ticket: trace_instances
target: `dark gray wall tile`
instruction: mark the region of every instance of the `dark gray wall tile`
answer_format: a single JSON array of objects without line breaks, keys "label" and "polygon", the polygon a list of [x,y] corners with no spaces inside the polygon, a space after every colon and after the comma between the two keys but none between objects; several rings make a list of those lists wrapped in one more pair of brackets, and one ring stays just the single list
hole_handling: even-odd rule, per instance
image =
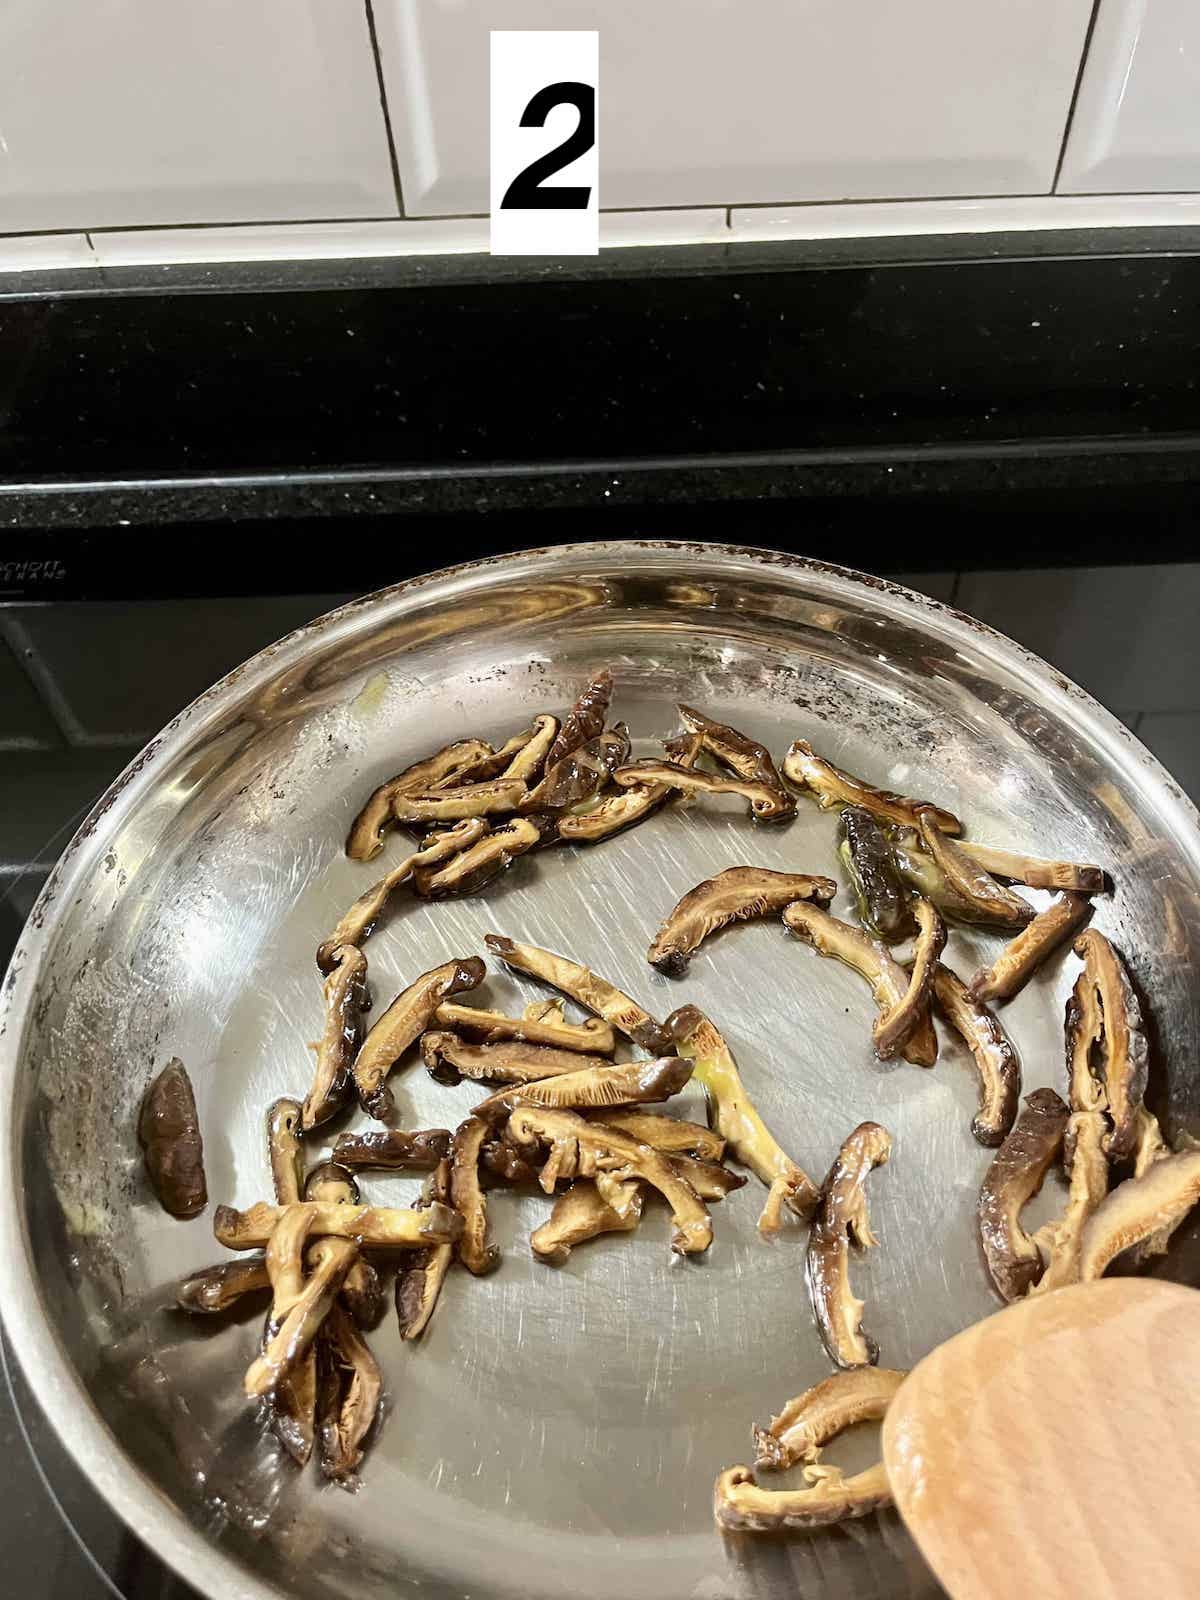
[{"label": "dark gray wall tile", "polygon": [[1159,759],[1194,802],[1200,804],[1200,712],[1187,713],[1150,713],[1144,716],[1137,729],[1138,737]]},{"label": "dark gray wall tile", "polygon": [[893,572],[880,574],[886,578],[946,603],[951,603],[954,597],[954,588],[958,575],[953,572]]},{"label": "dark gray wall tile", "polygon": [[54,746],[63,743],[58,728],[13,650],[0,637],[0,750]]},{"label": "dark gray wall tile", "polygon": [[18,751],[6,753],[3,759],[3,803],[0,807],[0,884],[4,875],[31,865],[46,869],[54,863],[87,810],[138,750],[135,746],[92,750]]}]

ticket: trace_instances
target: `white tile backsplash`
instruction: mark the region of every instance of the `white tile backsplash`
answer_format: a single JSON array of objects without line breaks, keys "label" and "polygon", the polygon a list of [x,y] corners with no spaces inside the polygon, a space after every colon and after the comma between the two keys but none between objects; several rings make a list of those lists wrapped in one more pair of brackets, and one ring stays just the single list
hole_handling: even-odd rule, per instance
[{"label": "white tile backsplash", "polygon": [[84,234],[49,234],[0,238],[0,273],[14,271],[67,269],[94,267],[98,264]]},{"label": "white tile backsplash", "polygon": [[396,215],[395,192],[366,15],[359,0],[62,0],[5,0],[0,7],[0,233],[47,229]]}]

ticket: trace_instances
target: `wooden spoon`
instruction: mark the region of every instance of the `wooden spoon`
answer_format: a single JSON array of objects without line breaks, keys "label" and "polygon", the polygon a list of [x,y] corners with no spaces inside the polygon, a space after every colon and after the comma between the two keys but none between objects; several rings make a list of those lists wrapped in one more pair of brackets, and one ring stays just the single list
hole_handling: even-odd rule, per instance
[{"label": "wooden spoon", "polygon": [[1018,1303],[948,1341],[917,1365],[890,1405],[883,1429],[884,1460],[898,1509],[926,1559],[954,1600],[1082,1600],[1170,1600],[1200,1593],[1200,1291],[1159,1281],[1115,1278],[1066,1288]]}]

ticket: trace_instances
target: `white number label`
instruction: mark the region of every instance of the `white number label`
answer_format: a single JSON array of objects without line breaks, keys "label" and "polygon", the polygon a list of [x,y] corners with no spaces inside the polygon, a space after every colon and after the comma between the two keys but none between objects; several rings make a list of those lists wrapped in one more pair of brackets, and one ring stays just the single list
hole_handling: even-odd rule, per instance
[{"label": "white number label", "polygon": [[493,255],[592,255],[598,251],[598,139],[597,135],[598,35],[595,31],[492,31],[491,36],[491,217],[490,238]]}]

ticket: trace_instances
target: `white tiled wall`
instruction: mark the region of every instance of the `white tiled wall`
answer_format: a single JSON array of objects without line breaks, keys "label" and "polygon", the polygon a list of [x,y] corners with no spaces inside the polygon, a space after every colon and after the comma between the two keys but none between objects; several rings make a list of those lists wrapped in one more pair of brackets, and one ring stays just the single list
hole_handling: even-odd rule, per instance
[{"label": "white tiled wall", "polygon": [[494,27],[598,27],[601,38],[601,197],[604,244],[1195,222],[1200,214],[1200,0],[1101,0],[1084,66],[1092,0],[652,0],[232,0],[4,0],[0,7],[0,269],[155,261],[398,254],[485,249],[488,30]]}]

